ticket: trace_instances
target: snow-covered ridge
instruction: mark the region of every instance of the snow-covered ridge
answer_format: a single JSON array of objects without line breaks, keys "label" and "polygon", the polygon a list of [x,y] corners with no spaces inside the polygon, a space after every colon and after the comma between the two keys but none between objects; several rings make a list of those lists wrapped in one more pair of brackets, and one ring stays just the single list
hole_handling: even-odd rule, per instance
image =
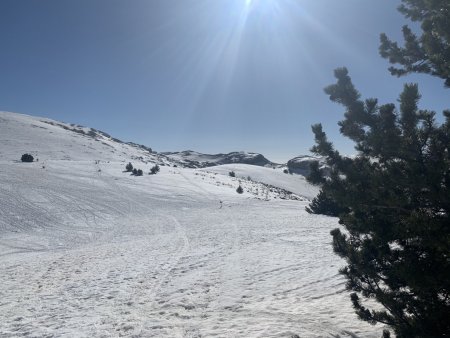
[{"label": "snow-covered ridge", "polygon": [[[178,152],[165,152],[157,153],[147,146],[130,142],[124,142],[105,132],[92,128],[56,121],[51,119],[7,112],[0,112],[0,142],[4,146],[0,148],[0,160],[18,160],[23,153],[29,153],[41,160],[51,159],[56,160],[89,160],[94,159],[108,161],[127,161],[136,160],[146,162],[152,162],[167,165],[176,165],[189,168],[203,168],[227,164],[247,164],[270,168],[279,168],[285,166],[272,162],[262,155],[258,153],[241,151],[224,154],[205,154],[190,150]],[[305,174],[309,165],[304,161],[308,159],[315,160],[310,156],[300,156],[291,160],[286,164],[292,173]],[[65,148],[63,153],[60,148]]]},{"label": "snow-covered ridge", "polygon": [[126,143],[104,132],[91,128],[55,121],[51,119],[0,111],[0,160],[19,160],[22,153],[29,153],[40,160],[90,160],[115,161],[136,160],[157,162],[161,160],[153,153],[151,148],[133,143]]},{"label": "snow-covered ridge", "polygon": [[261,154],[257,153],[240,151],[241,152],[233,152],[225,154],[220,153],[218,154],[205,154],[190,150],[179,152],[163,152],[161,154],[185,167],[194,168],[202,168],[225,164],[238,163],[255,165],[260,166],[278,166],[278,165],[270,161]]},{"label": "snow-covered ridge", "polygon": [[258,153],[241,151],[239,152],[233,152],[226,154],[205,154],[190,150],[177,152],[166,152],[160,153],[160,157],[164,157],[178,165],[189,168],[206,168],[220,165],[235,164],[246,164],[275,169],[288,169],[289,174],[296,174],[304,176],[308,176],[310,172],[310,166],[312,162],[319,162],[319,166],[326,173],[328,169],[324,159],[320,157],[308,155],[300,155],[291,159],[286,164],[280,164],[272,162],[262,155]]}]

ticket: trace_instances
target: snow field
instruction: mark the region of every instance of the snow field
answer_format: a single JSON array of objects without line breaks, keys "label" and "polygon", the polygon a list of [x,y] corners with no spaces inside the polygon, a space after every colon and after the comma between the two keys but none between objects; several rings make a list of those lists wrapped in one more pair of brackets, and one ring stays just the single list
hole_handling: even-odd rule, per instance
[{"label": "snow field", "polygon": [[[118,142],[104,134],[86,135],[92,129],[11,113],[0,113],[0,337],[289,337],[296,334],[302,337],[379,337],[382,327],[370,326],[356,318],[338,269],[344,263],[332,253],[329,231],[338,225],[335,218],[307,214],[303,208],[318,191],[299,176],[285,174],[277,170],[247,165],[228,165],[196,170],[162,166],[158,175],[148,175],[150,167],[161,159],[141,148]],[[123,171],[129,161],[146,173],[141,177],[134,177]],[[20,163],[19,157],[26,151],[39,158],[39,163]],[[235,192],[239,182],[245,190],[241,196]],[[236,172],[236,179],[227,175],[232,169]],[[241,178],[251,176],[251,181]]]},{"label": "snow field", "polygon": [[204,177],[197,170],[163,167],[160,174],[134,177],[122,172],[125,162],[96,164],[92,161],[49,161],[44,170],[38,164],[0,163],[1,198],[0,275],[0,308],[1,336],[115,337],[124,336],[163,337],[287,337],[295,333],[303,337],[345,336],[345,331],[364,337],[377,337],[381,329],[369,327],[356,319],[337,269],[343,263],[331,252],[329,232],[338,223],[332,218],[310,215],[303,211],[306,202],[272,199],[265,201],[247,192],[239,196],[235,191],[238,181],[224,175],[206,173]]}]

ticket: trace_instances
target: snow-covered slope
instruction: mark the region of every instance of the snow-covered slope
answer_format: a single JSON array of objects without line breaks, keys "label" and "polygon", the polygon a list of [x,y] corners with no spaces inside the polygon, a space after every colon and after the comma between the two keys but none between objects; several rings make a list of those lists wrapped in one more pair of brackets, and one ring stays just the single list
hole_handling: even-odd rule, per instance
[{"label": "snow-covered slope", "polygon": [[239,152],[233,152],[226,154],[205,154],[189,150],[185,151],[179,152],[165,152],[161,154],[185,167],[194,168],[201,168],[225,164],[235,163],[250,164],[260,166],[277,166],[262,155],[258,153],[246,152],[243,151]]},{"label": "snow-covered slope", "polygon": [[[124,160],[143,156],[151,162],[132,160],[135,165],[148,172],[154,155],[136,147],[116,142],[112,145],[116,151],[108,153],[101,142],[61,127],[49,125],[40,119],[14,114],[1,114],[0,133],[0,337],[290,337],[295,334],[301,337],[379,337],[382,328],[370,326],[357,320],[338,270],[343,262],[331,252],[329,230],[339,225],[335,218],[307,214],[303,209],[315,191],[303,181],[295,182],[296,176],[283,174],[276,170],[247,165],[233,167],[238,177],[228,177],[226,166],[202,170],[163,166],[157,175],[132,176],[124,171]],[[257,182],[258,180],[291,187],[302,198],[285,199],[286,195]],[[41,158],[38,163],[22,163],[17,160],[23,152],[31,152]],[[244,194],[235,193],[240,180],[244,188]],[[253,181],[241,180],[238,175],[252,176]]]},{"label": "snow-covered slope", "polygon": [[50,119],[0,111],[0,161],[20,160],[22,153],[29,153],[41,161],[50,160],[88,160],[117,161],[132,159],[139,159],[149,161],[157,161],[157,156],[151,153],[151,149],[140,145],[124,143],[103,132],[90,128],[55,121]]},{"label": "snow-covered slope", "polygon": [[300,196],[306,197],[308,199],[312,199],[318,194],[319,190],[318,188],[309,184],[303,176],[299,175],[294,175],[283,173],[281,169],[277,169],[241,164],[229,164],[203,169],[201,170],[229,176],[229,173],[233,171],[238,179],[245,180],[251,179],[251,181],[264,183],[264,184],[280,188]]}]

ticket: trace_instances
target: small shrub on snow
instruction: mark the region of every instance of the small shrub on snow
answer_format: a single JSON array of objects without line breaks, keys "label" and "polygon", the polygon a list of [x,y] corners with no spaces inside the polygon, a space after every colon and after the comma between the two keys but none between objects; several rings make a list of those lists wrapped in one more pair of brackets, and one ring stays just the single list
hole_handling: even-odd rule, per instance
[{"label": "small shrub on snow", "polygon": [[240,184],[236,190],[237,193],[242,194],[244,192],[242,187],[241,186]]},{"label": "small shrub on snow", "polygon": [[126,171],[128,172],[132,172],[133,170],[133,166],[130,161],[126,166]]},{"label": "small shrub on snow", "polygon": [[33,162],[34,160],[33,156],[29,154],[23,154],[21,157],[21,161],[24,162]]},{"label": "small shrub on snow", "polygon": [[137,176],[141,176],[143,175],[143,171],[141,169],[133,168],[131,176],[132,175]]},{"label": "small shrub on snow", "polygon": [[157,164],[150,169],[150,174],[152,175],[157,174],[160,170],[160,168]]},{"label": "small shrub on snow", "polygon": [[229,174],[230,177],[235,177],[236,175],[234,171],[230,171]]}]

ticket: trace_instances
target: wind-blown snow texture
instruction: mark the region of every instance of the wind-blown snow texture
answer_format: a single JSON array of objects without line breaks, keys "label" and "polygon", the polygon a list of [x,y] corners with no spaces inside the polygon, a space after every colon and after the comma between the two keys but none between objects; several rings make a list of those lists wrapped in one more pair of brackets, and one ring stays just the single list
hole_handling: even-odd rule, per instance
[{"label": "wind-blown snow texture", "polygon": [[[289,337],[294,334],[304,337],[378,337],[381,329],[359,321],[354,314],[337,269],[344,263],[332,254],[329,231],[338,225],[335,218],[306,214],[304,207],[315,189],[294,175],[286,175],[276,170],[246,165],[233,165],[238,177],[230,178],[227,172],[231,167],[224,166],[198,170],[162,166],[159,174],[134,177],[122,171],[129,160],[147,173],[157,158],[143,149],[114,141],[105,136],[95,138],[24,115],[0,112],[0,337],[119,337]],[[240,179],[240,175],[252,176],[252,180],[291,189],[297,200],[259,183]],[[38,163],[21,163],[18,159],[27,151],[40,158]],[[234,192],[240,180],[245,192],[241,195]],[[139,156],[148,163],[136,161]]]}]

